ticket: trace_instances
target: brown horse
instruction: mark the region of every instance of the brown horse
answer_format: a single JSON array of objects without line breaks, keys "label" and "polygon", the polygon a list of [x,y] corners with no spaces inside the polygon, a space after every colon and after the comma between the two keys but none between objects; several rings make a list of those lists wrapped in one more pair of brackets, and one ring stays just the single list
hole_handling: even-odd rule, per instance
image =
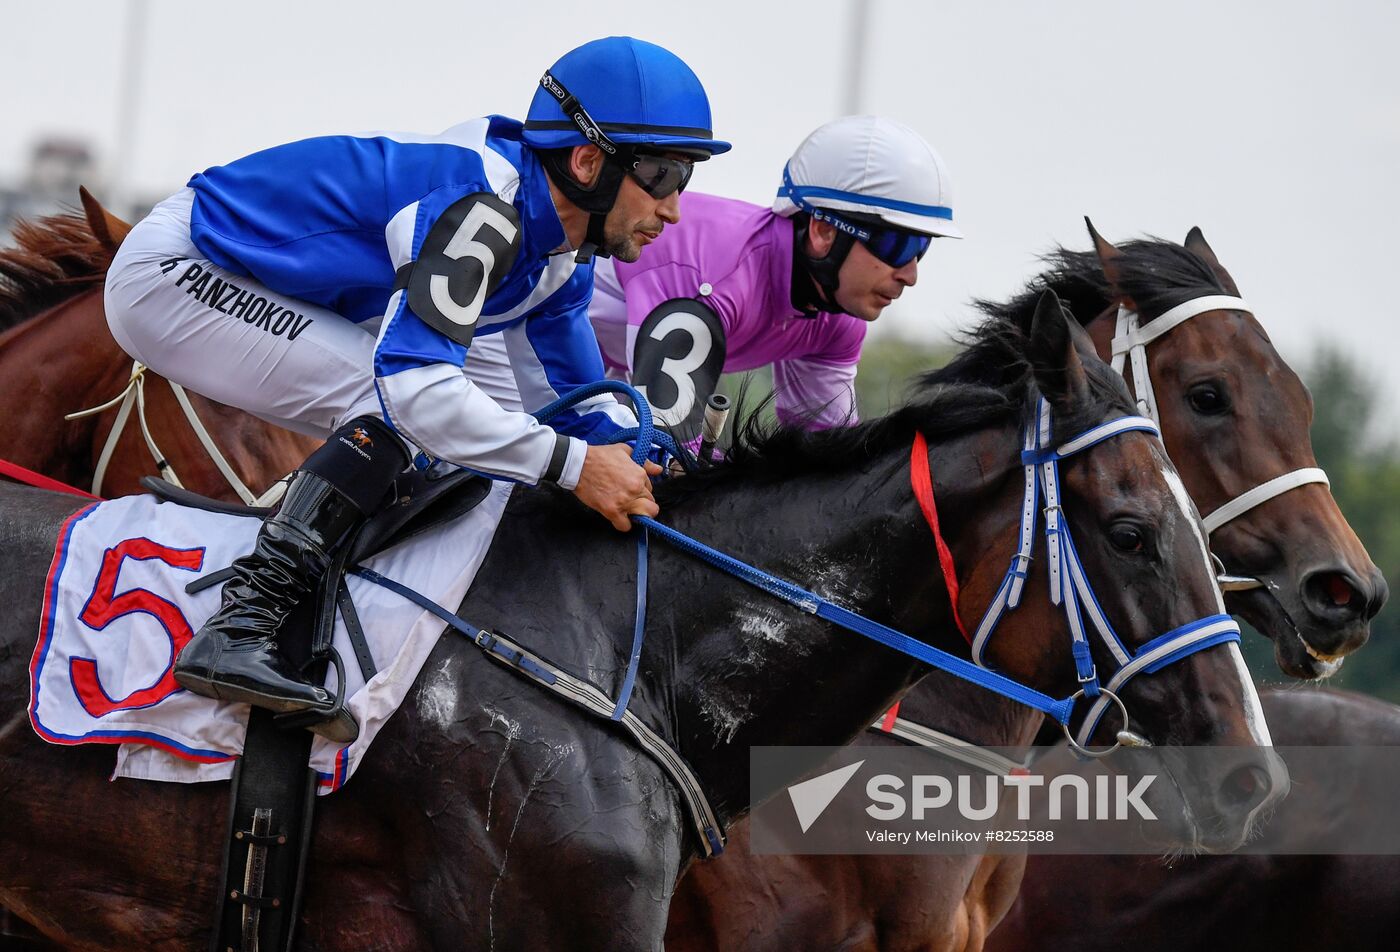
[{"label": "brown horse", "polygon": [[[1014,900],[1024,859],[1012,856],[750,856],[745,849],[746,830],[740,829],[728,856],[692,869],[678,888],[666,948],[676,950],[826,948],[901,950],[976,950]],[[1292,470],[1315,466],[1309,444],[1311,397],[1250,312],[1224,306],[1204,311],[1151,344],[1147,357],[1165,442],[1201,512],[1213,512],[1236,496]],[[1264,579],[1267,587],[1233,605],[1274,638],[1281,666],[1295,674],[1317,674],[1317,662],[1301,638],[1335,651],[1352,650],[1365,640],[1368,623],[1387,596],[1384,581],[1324,487],[1310,483],[1260,504],[1214,534],[1211,547],[1230,570]],[[1234,283],[1197,229],[1180,246],[1162,241],[1134,241],[1119,250],[1096,236],[1096,252],[1053,254],[1054,267],[1010,303],[984,305],[991,321],[1023,325],[1047,285],[1073,304],[1105,359],[1111,355],[1115,313],[1121,304],[1151,319],[1189,301],[1238,294]],[[1017,706],[935,673],[914,689],[903,701],[900,716],[984,746],[1017,747],[1031,738],[1016,731]],[[872,735],[870,743],[900,743]]]},{"label": "brown horse", "polygon": [[[485,657],[470,640],[441,638],[405,704],[385,727],[351,782],[320,807],[302,935],[307,949],[575,949],[653,952],[661,946],[673,883],[698,848],[678,793],[659,766],[605,721],[593,720]],[[942,576],[927,569],[933,543],[908,479],[912,461],[924,460],[936,475],[951,552],[963,569],[960,609],[968,615],[992,601],[1019,533],[1022,428],[1041,393],[1055,405],[1055,444],[1133,411],[1126,391],[1054,304],[1038,312],[1029,332],[996,326],[960,362],[927,381],[913,403],[880,420],[818,435],[779,430],[708,473],[688,476],[660,494],[667,523],[891,626],[953,646],[952,620]],[[0,487],[0,595],[12,609],[0,632],[0,903],[70,949],[189,949],[208,931],[225,788],[109,780],[110,752],[48,746],[26,728],[27,674],[46,566],[71,501],[30,490]],[[689,763],[723,824],[747,810],[749,747],[849,742],[928,668],[784,604],[675,551],[654,546],[646,640],[630,709]],[[626,670],[635,606],[633,541],[609,531],[565,492],[547,489],[516,494],[461,615],[547,652],[552,661],[614,692]],[[1157,439],[1126,431],[1064,463],[1063,508],[1080,541],[1082,563],[1126,643],[1135,647],[1220,609],[1196,520],[1174,486],[1175,474]],[[1142,733],[1157,743],[1211,743],[1232,749],[1228,769],[1180,780],[1175,815],[1203,818],[1190,832],[1223,848],[1243,840],[1256,816],[1286,787],[1271,754],[1260,749],[1257,703],[1230,646],[1216,645],[1162,669],[1152,691],[1124,691]],[[1037,572],[989,655],[992,664],[1060,697],[1077,684],[1064,618],[1050,605],[1045,572]],[[1019,709],[1014,732],[1034,731],[1038,719]],[[984,378],[1008,366],[1019,369],[996,385]]]},{"label": "brown horse", "polygon": [[[130,384],[133,363],[109,335],[103,310],[102,283],[116,250],[131,227],[107,212],[83,189],[84,216],[62,215],[16,225],[14,247],[0,250],[0,413],[6,421],[9,438],[0,459],[83,490],[91,490],[99,462],[121,410],[117,407],[75,420],[63,419],[67,414],[106,403]],[[190,392],[186,396],[238,478],[257,494],[302,462],[316,442]],[[182,484],[198,493],[233,502],[241,499],[202,445],[168,381],[148,371],[144,374],[144,416],[152,438]],[[140,477],[161,474],[136,417],[131,413],[111,452],[100,489],[108,497],[140,492]],[[0,909],[0,949],[52,948],[8,912]]]},{"label": "brown horse", "polygon": [[[1155,243],[1133,242],[1121,252],[1094,234],[1102,272],[1086,256],[1061,251],[1051,272],[1027,291],[1035,294],[1048,285],[1072,300],[1075,313],[1089,315],[1088,328],[1105,360],[1116,351],[1126,357],[1129,335],[1118,330],[1112,317],[1121,310],[1142,311],[1144,338],[1153,336],[1147,319],[1164,317],[1166,326],[1142,347],[1147,378],[1164,394],[1158,404],[1164,439],[1174,460],[1180,458],[1191,496],[1204,517],[1212,549],[1228,575],[1256,579],[1256,586],[1225,585],[1227,607],[1274,641],[1276,662],[1287,676],[1306,679],[1330,674],[1368,639],[1370,622],[1388,598],[1387,584],[1320,478],[1308,433],[1313,417],[1312,397],[1276,351],[1263,327],[1240,298],[1238,287],[1197,228],[1190,231],[1183,247],[1208,268],[1188,293],[1180,288],[1195,279],[1172,272],[1176,260],[1147,252]],[[1170,313],[1190,295],[1203,295],[1219,304],[1173,326]],[[1123,371],[1141,397],[1144,388],[1132,361],[1123,360]],[[1008,305],[1026,307],[1025,297]]]},{"label": "brown horse", "polygon": [[[63,215],[19,224],[15,230],[16,247],[0,251],[0,417],[6,421],[6,440],[0,458],[84,490],[90,489],[104,448],[118,416],[118,407],[70,421],[65,415],[105,404],[128,388],[134,364],[110,336],[103,311],[102,281],[128,226],[104,212],[84,191],[85,216]],[[288,431],[192,393],[187,397],[237,476],[257,495],[301,463],[317,445],[314,439]],[[216,498],[239,502],[237,494],[200,441],[174,391],[164,379],[146,371],[144,385],[145,418],[154,441],[185,487]],[[161,474],[133,413],[114,447],[101,486],[101,495],[114,496],[140,492],[140,477]]]},{"label": "brown horse", "polygon": [[[1030,952],[1071,948],[1085,952],[1167,952],[1215,948],[1251,952],[1300,952],[1322,949],[1376,950],[1394,947],[1400,923],[1400,855],[1246,855],[1185,857],[1168,862],[1154,856],[1038,856],[1029,857],[1018,900],[986,944],[993,952]],[[1332,690],[1265,691],[1262,700],[1275,742],[1281,746],[1400,746],[1400,708],[1367,696]],[[1293,771],[1294,789],[1264,828],[1258,845],[1267,848],[1275,831],[1309,831],[1320,837],[1337,833],[1355,822],[1348,803],[1394,804],[1394,789],[1379,789],[1366,772],[1317,776],[1300,769]]]}]

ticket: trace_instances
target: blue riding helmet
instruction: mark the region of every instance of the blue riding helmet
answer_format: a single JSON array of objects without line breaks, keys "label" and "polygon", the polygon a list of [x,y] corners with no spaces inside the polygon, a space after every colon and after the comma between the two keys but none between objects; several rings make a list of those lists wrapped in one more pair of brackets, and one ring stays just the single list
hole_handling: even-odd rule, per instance
[{"label": "blue riding helmet", "polygon": [[660,151],[692,152],[700,159],[729,151],[731,143],[712,138],[710,106],[704,88],[692,70],[679,57],[663,48],[631,37],[610,37],[589,42],[565,54],[552,66],[536,90],[524,124],[524,141],[535,149],[554,149],[597,142],[597,138],[586,135],[574,116],[581,106],[584,127],[592,121],[610,142]]}]

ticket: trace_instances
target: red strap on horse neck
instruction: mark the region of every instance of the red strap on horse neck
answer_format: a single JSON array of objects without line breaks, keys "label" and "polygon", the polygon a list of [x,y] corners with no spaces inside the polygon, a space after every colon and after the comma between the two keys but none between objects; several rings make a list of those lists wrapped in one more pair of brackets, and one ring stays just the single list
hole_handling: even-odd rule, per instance
[{"label": "red strap on horse neck", "polygon": [[897,701],[885,714],[880,724],[880,729],[887,733],[893,732],[895,726],[900,706],[900,702]]},{"label": "red strap on horse neck", "polygon": [[[940,531],[929,466],[927,442],[922,433],[916,433],[911,454],[910,472],[912,489],[934,538],[941,568],[949,597],[954,621],[961,634],[971,645],[971,640],[963,624],[958,611],[959,588],[952,555]],[[897,701],[885,714],[879,727],[887,733],[894,730],[900,705]]]},{"label": "red strap on horse neck", "polygon": [[44,489],[77,495],[92,499],[102,498],[0,458],[0,474],[22,483]]},{"label": "red strap on horse neck", "polygon": [[963,637],[971,644],[971,640],[958,613],[959,588],[952,555],[941,533],[929,466],[927,442],[922,433],[916,433],[911,454],[911,484],[915,496],[934,537],[939,560],[950,601],[954,621]]}]

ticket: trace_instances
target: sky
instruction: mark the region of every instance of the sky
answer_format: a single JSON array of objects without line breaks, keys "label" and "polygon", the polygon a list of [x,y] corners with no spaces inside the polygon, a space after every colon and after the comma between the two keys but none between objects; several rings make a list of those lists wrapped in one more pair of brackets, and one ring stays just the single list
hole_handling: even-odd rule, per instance
[{"label": "sky", "polygon": [[[97,148],[111,193],[121,187],[152,196],[174,191],[195,171],[277,143],[324,133],[376,130],[432,132],[493,111],[522,118],[543,68],[567,50],[597,36],[624,32],[671,48],[693,67],[709,91],[716,135],[736,148],[697,170],[692,189],[769,204],[788,154],[818,124],[851,111],[884,114],[913,126],[941,152],[952,174],[955,216],[967,239],[938,242],[921,266],[918,282],[871,331],[937,340],[972,321],[971,298],[1008,296],[1036,273],[1037,256],[1057,244],[1086,249],[1085,214],[1110,241],[1150,234],[1179,241],[1198,224],[1287,360],[1302,367],[1320,343],[1351,353],[1387,389],[1378,436],[1400,439],[1400,375],[1391,367],[1400,342],[1391,226],[1400,213],[1400,4],[1381,2],[1200,2],[838,0],[671,3],[492,3],[436,0],[185,3],[174,0],[8,0],[0,41],[0,88],[7,90],[0,132],[0,183],[21,177],[33,143],[50,134],[89,139]],[[856,37],[864,40],[860,69],[852,64]]]}]

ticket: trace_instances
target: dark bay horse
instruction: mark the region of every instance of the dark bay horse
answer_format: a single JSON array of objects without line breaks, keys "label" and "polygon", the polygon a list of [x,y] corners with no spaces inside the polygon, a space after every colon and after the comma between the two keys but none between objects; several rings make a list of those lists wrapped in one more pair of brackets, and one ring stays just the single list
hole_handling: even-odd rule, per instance
[{"label": "dark bay horse", "polygon": [[[5,420],[6,440],[1,459],[88,491],[120,408],[67,421],[64,415],[104,404],[127,389],[134,364],[110,336],[103,311],[102,282],[127,226],[106,213],[84,192],[87,216],[59,215],[16,226],[16,247],[0,250],[0,419]],[[188,398],[236,475],[257,495],[301,463],[319,443],[190,392]],[[152,438],[187,488],[222,500],[240,500],[203,446],[167,381],[147,370],[144,385],[145,414]],[[139,477],[159,473],[133,412],[113,451],[101,485],[103,497],[140,492]]]},{"label": "dark bay horse", "polygon": [[[467,640],[450,634],[435,647],[404,706],[386,726],[351,783],[320,806],[302,933],[305,949],[660,949],[676,876],[697,853],[678,794],[659,767],[607,723],[592,720],[488,660]],[[1020,430],[1038,390],[1054,405],[1056,443],[1133,411],[1128,392],[1052,300],[1026,331],[994,326],[957,364],[928,378],[908,407],[855,428],[812,435],[778,429],[708,474],[687,477],[660,494],[666,523],[871,617],[953,649],[950,608],[928,528],[909,487],[910,447],[923,432],[953,555],[963,567],[960,609],[970,616],[992,601],[1018,534],[1021,488]],[[58,526],[75,504],[34,490],[0,488],[0,546],[8,617],[0,635],[0,903],[69,949],[193,948],[208,929],[225,786],[109,782],[110,752],[49,747],[26,728],[27,676],[44,576]],[[677,749],[694,770],[723,823],[748,810],[748,751],[751,745],[847,743],[927,671],[925,666],[777,602],[677,552],[653,545],[647,641],[631,709]],[[461,613],[474,624],[500,630],[613,694],[626,664],[633,625],[635,548],[560,491],[517,492]],[[1063,463],[1063,508],[1100,599],[1127,644],[1136,646],[1222,608],[1195,518],[1159,441],[1127,431]],[[1223,849],[1243,840],[1257,815],[1287,787],[1273,754],[1261,748],[1262,716],[1234,649],[1219,644],[1163,669],[1150,690],[1125,690],[1137,727],[1155,742],[1228,746],[1236,760],[1217,774],[1179,778],[1179,815],[1211,818],[1181,832]],[[1077,683],[1066,630],[1039,571],[989,654],[993,665],[1044,691],[1066,696]],[[1033,734],[1039,720],[1020,711],[1010,733]],[[992,367],[1020,367],[996,387],[982,382]]]},{"label": "dark bay horse", "polygon": [[[752,856],[747,854],[747,829],[741,824],[726,857],[693,868],[677,889],[667,944],[669,950],[828,948],[903,950],[976,950],[1014,900],[1024,859],[1016,856]],[[1252,313],[1213,306],[1153,341],[1146,354],[1165,443],[1200,511],[1212,513],[1236,496],[1292,470],[1314,466],[1308,435],[1312,401],[1298,377],[1281,359]],[[1319,665],[1302,643],[1359,645],[1386,596],[1385,583],[1323,485],[1307,484],[1280,494],[1219,529],[1210,542],[1231,572],[1266,578],[1267,587],[1229,604],[1273,637],[1283,670],[1313,677]],[[1151,320],[1186,302],[1239,295],[1234,283],[1196,228],[1182,245],[1158,240],[1132,241],[1117,249],[1094,234],[1096,251],[1053,253],[1049,270],[1007,303],[982,302],[990,323],[1028,327],[1040,296],[1048,286],[1073,304],[1105,360],[1110,356],[1117,307],[1127,304]],[[1027,740],[1016,733],[1018,706],[935,672],[905,697],[899,715],[982,746],[1015,746]],[[874,735],[862,742],[894,744],[902,742]],[[1336,584],[1345,596],[1318,598]]]},{"label": "dark bay horse", "polygon": [[[1031,952],[1071,947],[1086,952],[1162,952],[1214,948],[1253,952],[1299,952],[1322,949],[1377,950],[1394,947],[1400,924],[1400,855],[1247,855],[1182,857],[1169,861],[1153,856],[1036,856],[1029,858],[1018,900],[986,944],[994,952]],[[1400,747],[1400,708],[1371,697],[1338,691],[1298,689],[1265,691],[1262,700],[1275,742],[1282,746],[1343,746]],[[1322,838],[1354,822],[1347,805],[1357,803],[1394,803],[1394,789],[1377,789],[1364,773],[1318,775],[1295,771],[1293,791],[1264,826],[1260,843],[1267,848],[1273,830],[1307,830]]]},{"label": "dark bay horse", "polygon": [[[1140,312],[1148,341],[1142,349],[1143,366],[1159,394],[1156,402],[1166,443],[1210,532],[1210,547],[1229,575],[1258,579],[1263,585],[1225,589],[1227,607],[1273,641],[1277,664],[1287,676],[1307,679],[1329,674],[1367,641],[1370,623],[1388,597],[1386,581],[1347,522],[1324,483],[1299,480],[1318,472],[1308,433],[1313,417],[1312,398],[1296,374],[1279,356],[1262,325],[1239,298],[1239,288],[1197,228],[1187,235],[1184,255],[1170,243],[1154,240],[1129,242],[1117,250],[1093,232],[1095,252],[1058,251],[1049,256],[1050,269],[1007,305],[984,304],[992,313],[1024,312],[1047,287],[1057,292],[1087,326],[1102,356],[1108,360],[1121,333],[1113,320],[1120,309]],[[1170,313],[1194,299],[1213,306],[1176,325]],[[1134,361],[1123,359],[1123,373],[1140,393]],[[1232,517],[1230,513],[1260,492],[1264,500]],[[1160,336],[1154,338],[1149,321],[1166,319]]]}]

